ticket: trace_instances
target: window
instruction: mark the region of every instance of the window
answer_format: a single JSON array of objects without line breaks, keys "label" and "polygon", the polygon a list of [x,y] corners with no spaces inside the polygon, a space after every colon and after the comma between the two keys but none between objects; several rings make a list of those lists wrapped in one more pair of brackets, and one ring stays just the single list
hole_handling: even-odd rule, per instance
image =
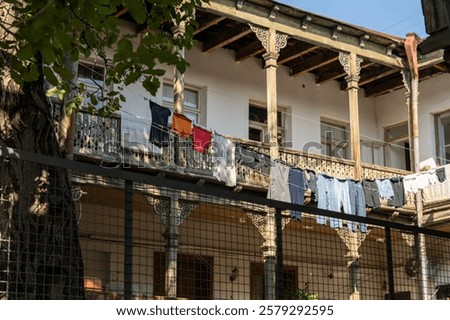
[{"label": "window", "polygon": [[[250,268],[250,298],[253,300],[264,300],[265,288],[264,265],[263,263],[251,263]],[[283,266],[283,280],[284,294],[285,298],[289,298],[292,294],[298,287],[297,283],[298,281],[297,267],[291,266]]]},{"label": "window", "polygon": [[386,145],[385,148],[385,165],[401,169],[410,170],[410,152],[408,128],[408,122],[404,122],[397,124],[386,127],[384,131]]},{"label": "window", "polygon": [[437,157],[440,165],[445,165],[450,163],[450,111],[435,116],[436,134],[436,141],[437,145],[436,147],[437,153]]},{"label": "window", "polygon": [[[267,108],[254,104],[249,104],[249,129],[248,136],[250,140],[261,142],[269,142],[267,119]],[[286,111],[282,108],[278,108],[277,115],[277,120],[278,134],[277,138],[279,146],[282,146],[285,141],[285,117]]]},{"label": "window", "polygon": [[[204,124],[204,122],[200,100],[200,90],[190,87],[185,87],[184,92],[184,104],[183,108],[184,112],[184,115],[193,121],[193,123],[200,124]],[[174,97],[173,92],[173,88],[172,84],[164,83],[163,86],[163,106],[167,107],[173,111]],[[171,117],[168,122],[171,123]]]},{"label": "window", "polygon": [[[194,300],[212,299],[213,267],[213,258],[207,256],[179,254],[177,262],[177,296],[181,298],[196,299]],[[165,278],[166,256],[165,252],[155,252],[154,259],[154,296],[165,296]]]},{"label": "window", "polygon": [[321,120],[321,134],[322,154],[329,156],[341,158],[346,159],[348,155],[348,125],[342,123],[336,122],[329,120]]},{"label": "window", "polygon": [[[85,88],[88,93],[92,93],[96,95],[98,102],[96,106],[97,109],[101,108],[103,104],[101,101],[105,88],[105,68],[102,66],[92,64],[85,62],[78,62],[78,73],[77,77],[78,79],[78,83],[84,84]],[[89,97],[86,95],[84,99],[84,104],[87,105],[90,101]]]}]

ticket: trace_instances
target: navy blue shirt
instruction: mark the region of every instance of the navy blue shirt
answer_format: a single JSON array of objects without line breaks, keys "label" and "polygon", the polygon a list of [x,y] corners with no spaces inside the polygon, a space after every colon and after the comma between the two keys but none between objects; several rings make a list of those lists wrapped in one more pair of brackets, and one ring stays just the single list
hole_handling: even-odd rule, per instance
[{"label": "navy blue shirt", "polygon": [[169,145],[169,138],[168,119],[171,114],[170,110],[150,100],[150,106],[152,117],[152,123],[150,133],[150,142],[160,147],[167,146]]}]

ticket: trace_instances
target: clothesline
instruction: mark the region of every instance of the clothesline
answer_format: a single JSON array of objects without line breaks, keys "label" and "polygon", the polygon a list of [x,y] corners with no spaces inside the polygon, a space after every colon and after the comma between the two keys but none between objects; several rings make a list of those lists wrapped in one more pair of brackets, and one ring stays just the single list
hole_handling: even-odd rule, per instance
[{"label": "clothesline", "polygon": [[[380,199],[388,199],[391,206],[400,207],[404,205],[406,193],[410,191],[416,192],[426,186],[425,171],[419,174],[378,179],[340,179],[310,168],[300,168],[281,159],[273,159],[269,155],[255,150],[253,146],[241,142],[233,143],[224,136],[197,124],[193,125],[187,117],[174,113],[172,128],[168,128],[168,118],[172,114],[169,109],[161,106],[150,100],[150,108],[152,112],[152,119],[150,129],[150,141],[158,146],[163,146],[166,139],[161,138],[176,135],[192,136],[195,151],[204,152],[213,143],[213,148],[217,149],[219,140],[225,147],[221,157],[214,157],[213,173],[216,178],[231,186],[236,185],[236,164],[247,166],[270,177],[270,183],[268,196],[270,196],[270,187],[275,183],[281,183],[286,188],[296,184],[290,181],[289,175],[276,182],[274,175],[281,166],[285,167],[287,171],[292,170],[303,170],[303,178],[304,187],[300,185],[304,193],[307,187],[312,193],[312,197],[325,209],[349,211],[353,210],[356,214],[357,209],[349,209],[349,205],[361,198],[361,187],[364,193],[364,209],[359,212],[365,211],[365,206],[376,207],[380,206]],[[350,187],[356,189],[354,197],[360,197],[349,202],[346,189]],[[419,185],[415,185],[417,177],[421,179]],[[434,183],[439,180],[429,178],[430,183]],[[178,121],[180,119],[184,121],[180,127]],[[296,195],[292,194],[292,197],[300,201]],[[331,202],[327,200],[328,196],[332,198]],[[295,217],[299,218],[300,214],[296,213]],[[337,200],[332,200],[337,196]],[[407,190],[404,182],[406,181]],[[443,180],[441,176],[439,181]],[[284,188],[275,188],[281,190]]]}]

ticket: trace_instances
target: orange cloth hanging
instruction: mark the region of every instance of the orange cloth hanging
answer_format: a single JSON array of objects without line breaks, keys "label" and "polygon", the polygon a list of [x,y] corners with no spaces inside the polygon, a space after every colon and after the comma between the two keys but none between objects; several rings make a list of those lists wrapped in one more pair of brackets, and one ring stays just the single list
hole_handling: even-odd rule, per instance
[{"label": "orange cloth hanging", "polygon": [[172,130],[176,133],[182,137],[187,137],[191,135],[192,133],[192,121],[184,115],[176,113],[173,113],[172,122]]}]

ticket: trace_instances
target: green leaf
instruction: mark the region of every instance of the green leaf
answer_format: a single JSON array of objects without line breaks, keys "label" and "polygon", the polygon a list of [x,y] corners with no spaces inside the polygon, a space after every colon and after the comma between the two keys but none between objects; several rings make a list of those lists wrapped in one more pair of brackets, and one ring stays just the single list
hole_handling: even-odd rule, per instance
[{"label": "green leaf", "polygon": [[71,81],[74,77],[75,76],[69,69],[62,67],[58,66],[54,66],[53,68],[56,73],[65,81]]},{"label": "green leaf", "polygon": [[57,87],[52,87],[52,88],[46,91],[46,95],[47,97],[51,97],[51,96],[55,95],[58,89]]},{"label": "green leaf", "polygon": [[50,67],[46,66],[44,66],[43,69],[43,73],[47,81],[54,86],[56,86],[59,82],[55,75],[53,71]]},{"label": "green leaf", "polygon": [[131,15],[135,20],[137,24],[142,24],[145,22],[146,18],[146,13],[147,11],[144,3],[140,0],[124,0],[123,2],[125,6],[128,10]]},{"label": "green leaf", "polygon": [[126,38],[121,38],[123,39],[119,40],[116,54],[116,59],[117,57],[122,59],[125,60],[131,55],[133,51],[133,47],[131,42],[130,40]]}]

